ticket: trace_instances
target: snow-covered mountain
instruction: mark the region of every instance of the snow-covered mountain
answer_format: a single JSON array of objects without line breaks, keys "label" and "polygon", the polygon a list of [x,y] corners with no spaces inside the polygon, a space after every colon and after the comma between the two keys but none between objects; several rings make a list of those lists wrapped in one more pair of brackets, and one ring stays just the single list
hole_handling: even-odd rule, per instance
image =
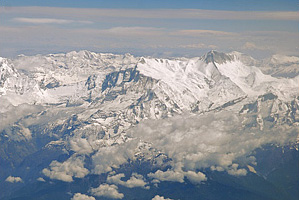
[{"label": "snow-covered mountain", "polygon": [[[50,183],[54,180],[70,183],[94,175],[104,176],[99,187],[93,184],[83,192],[95,196],[105,196],[104,190],[114,191],[117,197],[125,197],[118,192],[118,186],[128,188],[139,187],[143,190],[156,187],[158,183],[166,181],[182,183],[186,181],[194,185],[210,180],[210,171],[222,172],[235,176],[243,176],[252,172],[260,177],[265,177],[267,172],[255,170],[257,156],[252,153],[265,145],[274,144],[282,147],[297,148],[299,117],[299,76],[291,78],[278,78],[262,73],[259,61],[238,52],[226,53],[212,51],[200,57],[167,59],[144,57],[135,57],[129,54],[121,55],[95,53],[87,51],[59,54],[27,56],[22,55],[12,60],[0,57],[0,100],[1,104],[0,145],[1,167],[0,181],[5,184],[3,198],[15,195],[9,192],[23,187],[22,183],[33,184],[37,181]],[[135,163],[149,163],[145,170],[136,169]],[[129,168],[133,172],[128,174],[120,170]],[[277,64],[287,62],[277,57]]]},{"label": "snow-covered mountain", "polygon": [[299,57],[295,56],[274,55],[273,55],[271,58],[265,59],[261,62],[260,67],[261,65],[261,69],[264,73],[269,74],[275,77],[290,77],[292,78],[299,75]]}]

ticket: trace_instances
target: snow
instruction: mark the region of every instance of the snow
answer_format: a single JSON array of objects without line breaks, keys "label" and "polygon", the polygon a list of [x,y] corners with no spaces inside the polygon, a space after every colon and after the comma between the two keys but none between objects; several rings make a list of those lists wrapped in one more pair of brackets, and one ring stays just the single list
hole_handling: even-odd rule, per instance
[{"label": "snow", "polygon": [[289,56],[281,55],[275,54],[277,55],[273,55],[271,59],[271,62],[274,64],[279,64],[294,63],[299,63],[299,57],[293,56]]},{"label": "snow", "polygon": [[[189,59],[185,58],[165,59],[147,58],[143,57],[139,58],[129,54],[121,55],[96,53],[87,51],[72,52],[64,54],[56,54],[29,56],[21,56],[11,61],[4,58],[0,59],[1,67],[1,71],[5,70],[5,74],[1,72],[1,78],[4,82],[4,86],[0,88],[0,94],[4,95],[15,105],[28,102],[48,103],[81,102],[80,98],[87,98],[91,91],[94,97],[101,92],[101,86],[105,78],[109,73],[120,70],[125,70],[137,66],[137,70],[143,75],[158,81],[152,88],[159,100],[169,106],[177,105],[180,110],[191,110],[197,103],[204,111],[209,105],[213,104],[211,108],[215,108],[226,102],[232,101],[241,97],[254,97],[269,92],[275,93],[281,98],[291,98],[297,95],[298,82],[297,79],[289,79],[275,78],[269,75],[263,74],[259,68],[253,65],[247,65],[255,63],[254,59],[239,52],[233,52],[227,55],[214,51],[209,53],[202,57],[198,57]],[[106,104],[105,108],[109,110],[116,110],[127,107],[133,102],[131,99],[135,98],[134,94],[129,94],[132,96],[125,98],[119,96],[114,100],[115,104]],[[88,77],[96,75],[95,82],[95,89],[89,91],[85,83]],[[297,57],[287,57],[275,55],[272,60],[275,58],[275,62],[297,61]],[[121,85],[123,80],[121,72],[115,85]],[[29,96],[25,98],[18,98],[19,95]],[[209,60],[217,59],[212,62],[206,60],[209,54]],[[156,112],[152,110],[152,117]],[[169,98],[172,101],[164,101]],[[122,88],[123,87],[119,87],[119,92]]]}]

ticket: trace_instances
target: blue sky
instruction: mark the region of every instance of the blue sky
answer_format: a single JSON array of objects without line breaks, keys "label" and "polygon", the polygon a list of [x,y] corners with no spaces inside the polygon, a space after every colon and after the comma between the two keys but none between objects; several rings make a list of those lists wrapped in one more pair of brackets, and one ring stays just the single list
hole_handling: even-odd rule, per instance
[{"label": "blue sky", "polygon": [[212,49],[227,52],[237,50],[258,57],[263,57],[274,54],[298,55],[299,37],[298,29],[299,21],[299,5],[298,0],[246,0],[212,0],[208,1],[198,0],[147,0],[112,0],[108,1],[100,0],[96,1],[88,0],[66,0],[62,1],[54,0],[43,1],[31,0],[5,0],[0,2],[0,45],[5,48],[0,48],[0,56],[11,57],[21,54],[54,53],[85,49],[98,52],[127,53],[128,52],[137,55],[164,56],[197,56]]}]

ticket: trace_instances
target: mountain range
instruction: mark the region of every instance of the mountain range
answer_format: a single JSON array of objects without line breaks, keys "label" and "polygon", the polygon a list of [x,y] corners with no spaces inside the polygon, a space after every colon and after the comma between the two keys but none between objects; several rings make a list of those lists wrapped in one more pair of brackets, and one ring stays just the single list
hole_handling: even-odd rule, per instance
[{"label": "mountain range", "polygon": [[193,58],[169,58],[135,57],[129,54],[122,55],[97,53],[86,51],[57,54],[27,56],[21,55],[14,59],[0,58],[0,179],[1,187],[0,199],[112,199],[278,199],[298,199],[299,171],[298,135],[299,115],[299,57],[274,55],[270,58],[260,61],[239,52],[224,53],[211,51],[202,56]]}]

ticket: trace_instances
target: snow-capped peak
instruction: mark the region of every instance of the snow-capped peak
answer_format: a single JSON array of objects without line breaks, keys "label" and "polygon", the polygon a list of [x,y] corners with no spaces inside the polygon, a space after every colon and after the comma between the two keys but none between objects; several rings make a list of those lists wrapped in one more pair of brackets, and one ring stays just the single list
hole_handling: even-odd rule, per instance
[{"label": "snow-capped peak", "polygon": [[227,54],[213,50],[209,52],[202,57],[202,58],[207,64],[211,62],[214,63],[212,62],[220,64],[234,60],[233,59],[233,57]]}]

